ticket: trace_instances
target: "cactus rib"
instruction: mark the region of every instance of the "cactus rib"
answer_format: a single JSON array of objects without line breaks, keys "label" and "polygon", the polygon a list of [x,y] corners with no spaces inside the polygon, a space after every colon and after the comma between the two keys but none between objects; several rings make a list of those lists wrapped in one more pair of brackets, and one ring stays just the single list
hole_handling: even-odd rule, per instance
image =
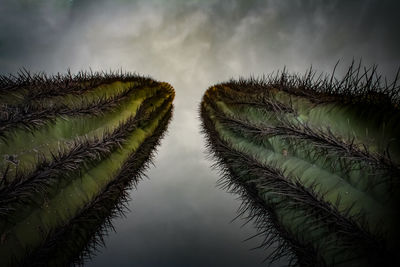
[{"label": "cactus rib", "polygon": [[83,105],[84,106],[78,105],[72,108],[66,105],[53,107],[36,107],[24,106],[23,108],[17,107],[7,107],[0,112],[5,115],[0,118],[0,132],[4,138],[4,133],[15,128],[23,128],[26,130],[32,130],[48,123],[53,122],[57,117],[87,115],[97,115],[109,111],[118,106],[118,103],[126,99],[134,91],[135,87],[132,87],[116,96],[106,99],[102,98]]}]

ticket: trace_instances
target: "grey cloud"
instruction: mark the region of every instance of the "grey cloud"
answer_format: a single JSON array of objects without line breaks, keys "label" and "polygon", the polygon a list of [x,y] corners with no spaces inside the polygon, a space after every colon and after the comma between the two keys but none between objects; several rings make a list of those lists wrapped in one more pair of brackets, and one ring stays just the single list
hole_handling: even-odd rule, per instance
[{"label": "grey cloud", "polygon": [[[211,66],[225,66],[232,76],[237,75],[241,70],[245,76],[249,72],[257,73],[266,72],[285,65],[299,71],[313,64],[321,64],[323,69],[328,69],[339,59],[349,60],[363,57],[366,63],[377,63],[382,65],[384,71],[391,71],[399,61],[400,53],[397,48],[400,42],[397,32],[396,13],[400,5],[397,1],[319,1],[315,0],[299,1],[279,1],[275,0],[261,1],[167,1],[100,1],[86,0],[70,1],[42,0],[36,6],[17,4],[25,1],[5,0],[1,9],[2,16],[1,20],[0,59],[3,64],[2,72],[14,71],[20,67],[28,65],[35,69],[55,69],[60,70],[82,66],[80,59],[83,55],[87,63],[85,67],[94,63],[110,53],[137,49],[141,53],[144,46],[160,49],[156,51],[149,51],[150,60],[163,61],[165,55],[184,52],[185,60],[191,63],[191,58],[201,53],[202,57],[198,64],[207,68]],[[111,68],[117,65],[109,63]],[[164,54],[158,54],[161,50]]]}]

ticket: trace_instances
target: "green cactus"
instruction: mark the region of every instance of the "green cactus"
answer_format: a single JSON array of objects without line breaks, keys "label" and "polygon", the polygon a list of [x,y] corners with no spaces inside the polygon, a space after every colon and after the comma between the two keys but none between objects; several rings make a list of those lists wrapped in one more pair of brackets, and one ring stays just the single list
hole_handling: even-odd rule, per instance
[{"label": "green cactus", "polygon": [[201,116],[209,147],[222,171],[224,178],[222,184],[229,189],[242,195],[246,212],[250,212],[250,218],[254,218],[261,234],[266,233],[265,247],[277,242],[281,244],[270,257],[271,261],[283,256],[288,257],[293,265],[313,266],[392,266],[397,260],[395,254],[400,239],[399,226],[400,137],[399,87],[396,78],[392,84],[382,84],[375,67],[362,71],[361,66],[353,63],[342,80],[335,79],[334,75],[315,79],[315,73],[312,69],[304,76],[288,75],[286,71],[260,79],[231,81],[213,86],[206,91],[201,104]]},{"label": "green cactus", "polygon": [[114,73],[80,73],[74,76],[70,74],[48,77],[43,74],[31,75],[25,71],[16,76],[0,76],[0,234],[0,262],[4,265],[30,263],[38,266],[49,265],[61,265],[81,259],[80,248],[87,248],[86,253],[106,229],[103,223],[118,213],[125,197],[125,190],[137,181],[165,130],[172,115],[172,103],[174,96],[174,90],[169,84],[132,74]]}]

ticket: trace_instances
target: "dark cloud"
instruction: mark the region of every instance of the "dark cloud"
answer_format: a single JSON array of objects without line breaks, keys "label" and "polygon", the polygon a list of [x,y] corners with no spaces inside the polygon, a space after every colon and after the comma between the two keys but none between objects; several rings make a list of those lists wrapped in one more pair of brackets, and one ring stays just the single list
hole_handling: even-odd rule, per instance
[{"label": "dark cloud", "polygon": [[[227,62],[240,65],[253,65],[250,69],[254,72],[262,72],[286,65],[297,70],[307,67],[311,64],[320,64],[325,70],[339,59],[363,58],[367,64],[376,63],[382,65],[384,71],[389,71],[397,66],[400,58],[400,36],[397,28],[396,13],[400,6],[399,1],[321,1],[315,0],[279,1],[275,0],[229,1],[154,1],[56,0],[25,1],[3,0],[0,9],[0,29],[2,33],[0,41],[0,61],[2,65],[2,72],[14,71],[23,66],[38,69],[65,69],[74,66],[74,57],[79,57],[83,48],[92,49],[89,39],[104,38],[108,37],[99,28],[115,25],[115,30],[127,32],[132,27],[135,31],[135,36],[128,34],[113,42],[97,43],[93,50],[107,50],[112,49],[111,45],[145,40],[151,44],[153,35],[166,35],[165,38],[174,38],[169,34],[174,25],[184,22],[182,31],[190,31],[180,43],[175,45],[175,49],[181,49],[180,45],[187,47],[199,43],[206,43],[208,47],[207,54],[202,60],[205,65],[223,65]],[[139,16],[142,20],[130,20],[129,22],[137,23],[143,30],[137,35],[137,26],[121,20],[121,16]],[[201,15],[205,19],[193,29],[192,19],[196,24]],[[94,26],[97,36],[87,28]],[[154,21],[159,22],[155,27],[150,26]],[[64,60],[63,53],[68,55],[69,60]],[[138,10],[145,13],[136,14]]]},{"label": "dark cloud", "polygon": [[57,44],[60,36],[68,20],[68,1],[50,1],[40,0],[36,1],[8,0],[2,0],[0,4],[0,72],[7,72],[14,71],[18,68],[23,67],[33,67],[38,64],[32,61],[35,59],[42,58],[44,60],[51,60],[52,53],[51,52]]}]

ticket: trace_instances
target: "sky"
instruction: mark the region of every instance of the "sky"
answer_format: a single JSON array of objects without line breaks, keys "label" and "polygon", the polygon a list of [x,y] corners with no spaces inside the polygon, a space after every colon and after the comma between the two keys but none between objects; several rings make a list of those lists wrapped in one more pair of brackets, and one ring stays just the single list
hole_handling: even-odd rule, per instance
[{"label": "sky", "polygon": [[362,58],[366,64],[379,63],[383,72],[394,72],[398,66],[400,37],[396,18],[400,5],[398,1],[379,1],[367,0],[355,1],[291,0],[210,1],[156,0],[139,1],[117,0],[2,0],[0,6],[0,72],[5,73],[14,72],[23,66],[34,71],[64,72],[68,67],[75,71],[89,68],[98,69],[121,68],[125,70],[132,70],[170,81],[175,79],[170,73],[174,72],[192,79],[207,80],[208,83],[240,75],[267,73],[285,66],[294,71],[302,71],[312,64],[324,71],[330,71],[337,60],[349,61],[353,58]]},{"label": "sky", "polygon": [[[224,195],[214,187],[219,173],[210,170],[211,161],[206,157],[203,137],[199,132],[198,107],[204,92],[209,86],[232,78],[258,76],[276,71],[285,67],[291,72],[302,73],[311,66],[318,71],[330,73],[336,63],[340,59],[339,69],[345,69],[353,59],[362,59],[365,65],[378,64],[379,70],[384,76],[393,77],[400,65],[400,31],[398,27],[398,12],[400,8],[400,1],[376,0],[228,0],[136,0],[0,0],[0,74],[16,73],[21,67],[33,72],[44,71],[48,73],[87,70],[121,70],[148,75],[157,80],[169,82],[176,89],[175,114],[167,135],[161,146],[153,168],[148,173],[149,179],[140,184],[137,192],[133,192],[132,209],[136,211],[124,221],[117,222],[120,231],[109,239],[110,249],[102,253],[109,256],[121,253],[128,257],[130,252],[116,249],[112,244],[120,240],[140,251],[140,257],[136,255],[136,260],[143,260],[143,266],[150,266],[151,253],[158,252],[164,262],[171,262],[172,266],[187,263],[170,251],[179,251],[189,257],[209,255],[211,250],[224,248],[219,266],[223,266],[223,256],[234,254],[247,259],[243,253],[226,245],[235,241],[232,236],[239,226],[235,225],[223,229],[225,223],[234,217],[238,202],[234,196]],[[158,241],[144,245],[140,236],[149,233],[157,234]],[[94,265],[111,264],[106,257],[99,257]],[[189,245],[184,241],[189,238],[199,241]],[[160,247],[167,244],[170,250],[162,252]],[[211,242],[206,238],[220,237],[219,241]],[[174,218],[167,217],[176,210]],[[153,261],[155,267],[161,262]],[[243,233],[252,232],[250,228]],[[262,260],[258,253],[256,258]]]}]

